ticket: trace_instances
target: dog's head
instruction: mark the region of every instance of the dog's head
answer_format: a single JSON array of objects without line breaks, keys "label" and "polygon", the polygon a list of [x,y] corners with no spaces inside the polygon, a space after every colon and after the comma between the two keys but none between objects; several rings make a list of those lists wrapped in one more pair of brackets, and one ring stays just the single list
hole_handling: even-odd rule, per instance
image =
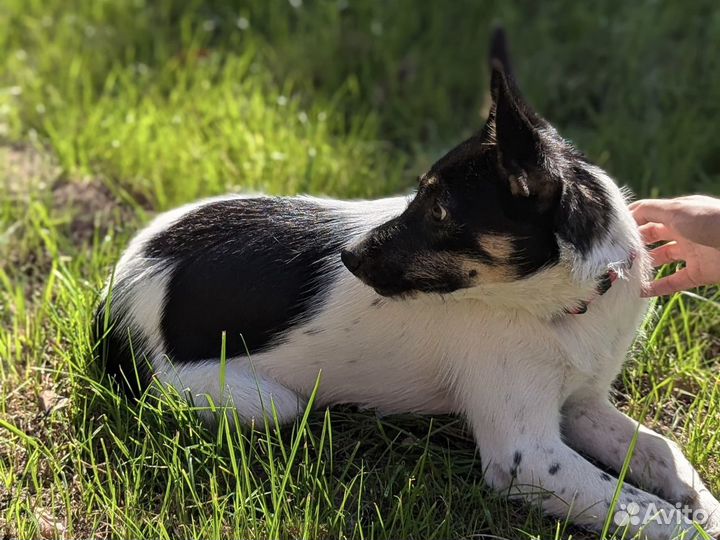
[{"label": "dog's head", "polygon": [[613,210],[605,187],[591,171],[596,170],[552,126],[529,107],[518,90],[509,64],[503,31],[496,31],[491,42],[491,84],[492,105],[486,124],[482,130],[447,153],[420,177],[418,190],[405,211],[399,216],[377,227],[343,251],[342,260],[351,272],[383,296],[401,296],[413,292],[446,293],[475,286],[517,281],[558,263],[563,243],[583,254],[605,233]]}]

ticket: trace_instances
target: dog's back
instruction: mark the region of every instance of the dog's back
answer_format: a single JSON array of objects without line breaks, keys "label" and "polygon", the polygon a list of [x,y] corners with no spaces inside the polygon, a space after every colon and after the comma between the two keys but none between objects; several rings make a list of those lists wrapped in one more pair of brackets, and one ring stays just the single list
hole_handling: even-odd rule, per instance
[{"label": "dog's back", "polygon": [[231,196],[204,201],[161,215],[131,243],[118,265],[96,314],[95,331],[107,373],[135,396],[144,390],[161,365],[191,366],[216,361],[223,355],[227,358],[248,357],[276,348],[286,342],[291,331],[308,325],[327,302],[332,288],[342,274],[348,275],[340,260],[340,250],[354,238],[403,210],[405,198],[389,198],[383,203],[345,202],[307,197],[261,197]]}]

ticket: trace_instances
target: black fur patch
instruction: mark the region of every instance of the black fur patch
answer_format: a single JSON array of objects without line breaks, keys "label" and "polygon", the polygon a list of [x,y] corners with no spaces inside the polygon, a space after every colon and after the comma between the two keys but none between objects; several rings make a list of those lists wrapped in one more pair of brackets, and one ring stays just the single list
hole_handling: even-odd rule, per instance
[{"label": "black fur patch", "polygon": [[604,187],[593,175],[580,165],[582,159],[576,156],[574,159],[579,163],[572,168],[571,177],[565,179],[564,191],[561,198],[556,220],[556,227],[560,236],[584,254],[588,253],[596,243],[604,237],[608,230],[609,225],[613,217],[613,210],[608,193]]},{"label": "black fur patch", "polygon": [[553,463],[555,464],[551,465],[547,472],[551,475],[555,475],[559,471],[561,467],[559,463]]},{"label": "black fur patch", "polygon": [[97,348],[95,356],[99,358],[107,376],[113,379],[127,395],[138,398],[149,384],[151,369],[147,358],[143,358],[138,352],[142,350],[144,345],[142,335],[130,335],[130,328],[122,328],[118,326],[119,315],[118,310],[111,307],[114,315],[114,320],[105,316],[108,308],[108,301],[106,297],[96,311],[93,326],[93,342],[97,344]]},{"label": "black fur patch", "polygon": [[313,315],[315,306],[327,292],[329,266],[340,266],[339,254],[349,230],[349,224],[340,220],[338,214],[310,201],[301,199],[260,197],[233,199],[210,203],[193,211],[148,242],[145,256],[168,259],[174,266],[169,282],[161,326],[168,353],[175,362],[186,362],[219,357],[221,350],[221,333],[226,331],[226,353],[228,357],[265,350],[290,328]]}]

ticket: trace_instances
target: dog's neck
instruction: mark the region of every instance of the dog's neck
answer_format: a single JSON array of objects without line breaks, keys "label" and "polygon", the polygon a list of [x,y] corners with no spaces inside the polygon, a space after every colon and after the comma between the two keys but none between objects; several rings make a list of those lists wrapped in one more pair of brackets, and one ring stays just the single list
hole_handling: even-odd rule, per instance
[{"label": "dog's neck", "polygon": [[578,305],[572,308],[567,308],[563,311],[570,315],[580,315],[586,313],[590,304],[597,298],[607,293],[615,282],[621,278],[625,279],[629,274],[632,268],[637,255],[633,250],[628,255],[628,259],[622,263],[612,263],[608,265],[608,270],[596,278],[598,285],[594,294],[585,300],[579,300]]}]

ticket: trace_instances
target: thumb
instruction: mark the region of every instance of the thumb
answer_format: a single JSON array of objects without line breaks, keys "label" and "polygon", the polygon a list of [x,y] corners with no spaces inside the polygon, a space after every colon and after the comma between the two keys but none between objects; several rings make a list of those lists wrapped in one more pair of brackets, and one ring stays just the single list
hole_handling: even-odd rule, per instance
[{"label": "thumb", "polygon": [[666,277],[647,283],[643,288],[641,295],[643,297],[663,296],[668,295],[685,290],[693,288],[697,286],[690,277],[686,268],[684,268]]}]

